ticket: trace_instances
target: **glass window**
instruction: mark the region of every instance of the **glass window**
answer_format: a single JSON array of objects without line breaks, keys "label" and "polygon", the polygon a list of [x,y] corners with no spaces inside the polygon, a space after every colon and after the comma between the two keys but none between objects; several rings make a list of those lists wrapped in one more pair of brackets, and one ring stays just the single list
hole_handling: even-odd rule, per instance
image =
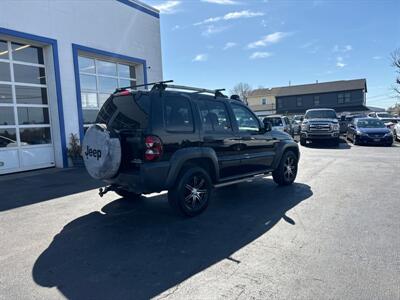
[{"label": "glass window", "polygon": [[34,107],[18,107],[18,121],[20,125],[37,124],[49,124],[49,115],[48,108]]},{"label": "glass window", "polygon": [[82,92],[81,95],[82,107],[85,108],[98,108],[97,95],[96,93],[88,93]]},{"label": "glass window", "polygon": [[298,106],[302,106],[302,98],[301,97],[297,97],[296,101],[296,105]]},{"label": "glass window", "polygon": [[96,60],[97,72],[98,74],[105,75],[116,76],[117,74],[116,70],[117,72],[116,64],[111,62]]},{"label": "glass window", "polygon": [[15,125],[14,115],[14,111],[13,107],[0,107],[0,125]]},{"label": "glass window", "polygon": [[318,96],[314,96],[314,104],[315,106],[319,106],[320,104],[320,97]]},{"label": "glass window", "polygon": [[98,94],[98,104],[99,108],[101,108],[105,102],[110,96],[110,94]]},{"label": "glass window", "polygon": [[93,59],[79,56],[78,59],[79,71],[85,73],[95,73],[95,60]]},{"label": "glass window", "polygon": [[343,93],[339,93],[337,97],[339,98],[337,98],[338,100],[339,105],[340,104],[344,103],[344,97]]},{"label": "glass window", "polygon": [[46,84],[45,68],[41,67],[32,66],[17,64],[13,64],[14,72],[14,77],[16,82],[26,83],[39,84]]},{"label": "glass window", "polygon": [[99,110],[97,109],[84,109],[83,112],[83,120],[84,124],[91,124],[95,123]]},{"label": "glass window", "polygon": [[20,61],[39,64],[44,64],[43,53],[43,49],[41,48],[29,45],[17,43],[11,43],[13,60],[16,61]]},{"label": "glass window", "polygon": [[4,41],[0,40],[0,59],[9,59],[8,50],[8,46],[6,41]]},{"label": "glass window", "polygon": [[262,100],[262,105],[266,105],[267,100],[264,98]]},{"label": "glass window", "polygon": [[215,101],[200,101],[199,104],[200,113],[204,131],[212,131],[219,132],[232,131],[231,126],[227,111],[225,106],[223,103]]},{"label": "glass window", "polygon": [[265,118],[271,123],[271,126],[283,126],[282,118],[280,117],[269,117]]},{"label": "glass window", "polygon": [[278,108],[282,108],[283,106],[283,100],[277,100],[277,102]]},{"label": "glass window", "polygon": [[49,127],[45,127],[43,128],[20,128],[20,132],[21,146],[29,145],[44,144],[50,144],[51,142],[51,138],[50,129]]},{"label": "glass window", "polygon": [[134,81],[126,79],[120,79],[119,82],[119,87],[125,87],[132,86],[136,85],[136,81]]},{"label": "glass window", "polygon": [[344,103],[345,101],[345,103],[349,103],[351,100],[351,93],[345,93]]},{"label": "glass window", "polygon": [[7,147],[15,147],[17,146],[16,129],[11,128],[9,129],[0,129],[0,148]]},{"label": "glass window", "polygon": [[81,90],[91,90],[95,91],[97,90],[96,77],[91,75],[85,75],[81,74],[80,77]]},{"label": "glass window", "polygon": [[35,87],[21,86],[17,86],[15,87],[16,91],[16,100],[18,104],[41,104],[46,105],[48,104],[47,95],[47,89],[45,88]]},{"label": "glass window", "polygon": [[99,86],[98,89],[100,92],[104,92],[113,93],[118,86],[118,83],[116,78],[105,77],[99,76],[98,78],[98,82]]},{"label": "glass window", "polygon": [[11,81],[10,66],[10,64],[6,62],[0,62],[0,81]]},{"label": "glass window", "polygon": [[253,132],[257,131],[257,133],[260,129],[260,125],[257,118],[245,107],[239,105],[233,104],[232,103],[232,107],[239,129],[239,131],[248,132]]},{"label": "glass window", "polygon": [[118,73],[120,77],[129,78],[136,78],[135,69],[135,67],[133,66],[121,64],[118,64]]},{"label": "glass window", "polygon": [[173,131],[186,132],[192,132],[194,128],[193,125],[193,120],[192,113],[189,101],[185,98],[177,96],[178,97],[166,97],[164,101],[164,118],[166,125],[167,130]]},{"label": "glass window", "polygon": [[11,85],[4,85],[0,84],[0,103],[11,103],[13,102],[12,98],[12,94]]}]

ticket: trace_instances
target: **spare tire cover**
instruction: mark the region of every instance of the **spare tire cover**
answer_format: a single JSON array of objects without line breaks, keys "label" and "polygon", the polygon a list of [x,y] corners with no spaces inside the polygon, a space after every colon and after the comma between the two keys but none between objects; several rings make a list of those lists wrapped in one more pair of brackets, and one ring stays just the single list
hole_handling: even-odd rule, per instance
[{"label": "spare tire cover", "polygon": [[118,137],[115,133],[108,131],[106,124],[95,124],[87,129],[82,145],[82,157],[83,157],[85,166],[88,172],[93,178],[100,179],[108,179],[114,177],[118,172],[121,162],[121,144]]}]

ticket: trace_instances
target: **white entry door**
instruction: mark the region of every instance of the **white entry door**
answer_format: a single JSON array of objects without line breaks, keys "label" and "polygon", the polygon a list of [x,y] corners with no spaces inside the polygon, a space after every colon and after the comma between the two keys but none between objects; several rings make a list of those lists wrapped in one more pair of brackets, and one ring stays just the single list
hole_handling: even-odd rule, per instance
[{"label": "white entry door", "polygon": [[0,40],[0,174],[46,167],[54,166],[54,149],[52,141],[51,126],[47,88],[46,71],[42,48],[10,41]]}]

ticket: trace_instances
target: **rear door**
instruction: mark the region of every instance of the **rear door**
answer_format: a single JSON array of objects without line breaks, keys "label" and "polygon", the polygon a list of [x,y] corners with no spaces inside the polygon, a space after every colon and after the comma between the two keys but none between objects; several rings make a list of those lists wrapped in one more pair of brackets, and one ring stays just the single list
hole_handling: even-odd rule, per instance
[{"label": "rear door", "polygon": [[135,159],[142,159],[144,148],[143,136],[145,131],[149,128],[150,111],[151,103],[150,95],[147,93],[138,92],[133,94],[111,96],[103,105],[97,117],[96,122],[106,124],[108,128],[116,132],[120,138],[122,150],[122,167],[130,167]]},{"label": "rear door", "polygon": [[229,115],[226,103],[222,101],[199,99],[197,103],[200,114],[202,129],[201,134],[202,146],[213,148],[217,155],[220,171],[220,175],[221,179],[232,176],[238,175],[240,172],[240,141],[233,131],[232,122]]},{"label": "rear door", "polygon": [[237,127],[237,131],[240,137],[241,146],[240,150],[241,158],[241,173],[246,173],[257,172],[263,170],[270,169],[275,155],[275,144],[277,141],[272,136],[271,132],[265,132],[259,121],[253,112],[243,105],[232,103],[231,107],[234,115]]}]

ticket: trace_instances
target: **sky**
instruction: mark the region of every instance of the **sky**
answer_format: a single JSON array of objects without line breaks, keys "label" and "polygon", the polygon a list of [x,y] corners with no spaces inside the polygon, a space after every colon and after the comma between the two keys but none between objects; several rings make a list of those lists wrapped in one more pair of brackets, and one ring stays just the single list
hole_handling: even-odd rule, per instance
[{"label": "sky", "polygon": [[253,88],[287,86],[289,82],[293,85],[319,82],[367,78],[367,105],[385,108],[400,101],[392,90],[396,76],[395,70],[391,65],[390,55],[395,49],[400,48],[400,0],[294,0],[290,1],[276,0],[186,0],[179,1],[146,0],[147,4],[154,6],[160,10],[161,34],[164,80],[172,79],[178,84],[210,88],[224,88],[228,90],[241,81],[247,83]]}]

